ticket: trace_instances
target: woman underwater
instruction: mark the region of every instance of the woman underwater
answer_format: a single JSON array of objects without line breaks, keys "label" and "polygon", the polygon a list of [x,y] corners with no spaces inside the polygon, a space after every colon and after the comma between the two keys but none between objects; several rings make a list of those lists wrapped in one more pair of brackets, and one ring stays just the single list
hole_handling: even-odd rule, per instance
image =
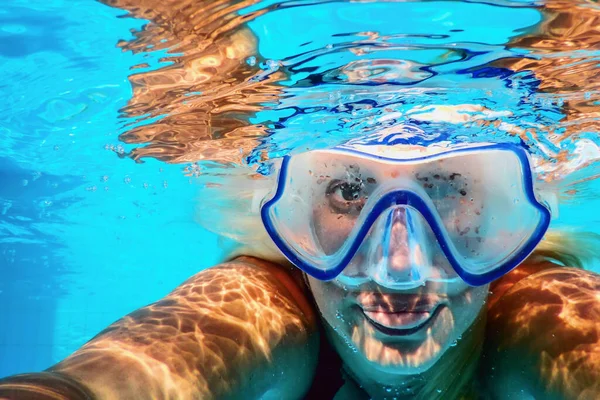
[{"label": "woman underwater", "polygon": [[[275,164],[271,174],[253,182],[247,204],[237,215],[202,215],[223,226],[220,233],[236,237],[244,244],[231,253],[230,260],[194,275],[166,297],[115,322],[72,355],[44,372],[19,375],[0,380],[0,399],[227,399],[232,398],[443,399],[502,398],[521,399],[597,399],[600,395],[600,277],[578,267],[587,247],[578,237],[547,230],[553,208],[536,179],[523,148],[496,144],[463,145],[442,143],[425,148],[398,144],[384,136],[357,139],[337,148],[295,154]],[[224,76],[244,76],[242,60],[255,53],[255,47],[247,37],[234,46],[224,45],[204,58],[170,68],[158,78],[151,73],[132,86],[142,105],[185,91],[162,92],[165,81],[193,87],[204,93],[212,93],[200,85],[214,82],[216,64]],[[171,7],[170,1],[108,1],[145,17],[163,21],[187,39],[205,17],[193,7]],[[169,108],[167,116],[151,128],[165,134],[189,121],[179,109]],[[189,137],[197,138],[206,121],[194,119]],[[194,118],[212,114],[199,106],[194,109]],[[133,155],[153,152],[151,145]],[[231,40],[224,34],[216,40]]]},{"label": "woman underwater", "polygon": [[[442,144],[425,147],[391,143],[384,138],[355,140],[331,149],[309,151],[284,158],[267,178],[257,182],[252,200],[256,224],[248,230],[255,239],[238,252],[265,258],[242,256],[198,273],[160,301],[136,311],[108,327],[71,356],[42,373],[19,375],[0,380],[0,399],[65,399],[320,398],[409,398],[420,399],[445,398],[596,398],[600,393],[599,345],[600,279],[595,273],[562,266],[575,260],[552,244],[553,234],[546,234],[552,211],[537,185],[526,150],[511,144]],[[319,341],[321,327],[329,341]],[[284,262],[283,254],[298,268]]]}]

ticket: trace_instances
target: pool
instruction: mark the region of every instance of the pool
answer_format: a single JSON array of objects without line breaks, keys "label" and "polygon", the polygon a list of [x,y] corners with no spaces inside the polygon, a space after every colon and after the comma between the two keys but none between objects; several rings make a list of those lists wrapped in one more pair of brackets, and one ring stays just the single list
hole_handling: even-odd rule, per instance
[{"label": "pool", "polygon": [[[0,7],[0,58],[4,77],[0,89],[5,106],[0,113],[0,376],[42,370],[64,358],[120,316],[160,298],[191,275],[220,261],[231,242],[208,229],[219,221],[198,224],[198,216],[224,204],[201,195],[203,187],[219,185],[222,176],[242,171],[265,172],[270,159],[305,148],[328,148],[363,133],[393,133],[399,123],[415,127],[407,142],[420,145],[442,140],[495,141],[523,144],[531,151],[547,184],[557,189],[560,212],[553,225],[598,233],[598,187],[594,178],[598,175],[600,84],[598,69],[600,36],[592,29],[600,23],[600,8],[593,2],[502,0],[495,1],[351,2],[319,1],[203,2],[192,16],[169,8],[167,3],[157,9],[127,10],[84,0],[13,1]],[[600,270],[591,260],[588,268]]]}]

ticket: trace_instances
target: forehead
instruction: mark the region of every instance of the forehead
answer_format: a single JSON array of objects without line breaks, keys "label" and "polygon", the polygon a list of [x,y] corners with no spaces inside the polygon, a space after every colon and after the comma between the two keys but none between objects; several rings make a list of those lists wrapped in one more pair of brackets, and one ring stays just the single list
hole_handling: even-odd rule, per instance
[{"label": "forehead", "polygon": [[510,181],[519,180],[525,166],[517,154],[509,149],[497,145],[477,146],[428,147],[420,146],[379,146],[343,146],[326,150],[314,150],[295,156],[291,166],[294,176],[299,180],[303,172],[322,182],[328,179],[353,178],[363,179],[374,178],[379,182],[379,178],[398,178],[407,177],[422,180],[432,179],[440,181],[475,180],[506,184]]},{"label": "forehead", "polygon": [[455,167],[459,166],[463,168],[475,168],[482,164],[496,164],[501,168],[502,164],[519,162],[517,154],[504,147],[488,144],[475,146],[431,146],[397,145],[339,146],[332,149],[314,150],[296,156],[297,159],[301,159],[304,166],[329,169],[344,167],[355,169],[360,167],[391,168],[435,168],[443,165]]},{"label": "forehead", "polygon": [[448,148],[436,146],[399,145],[394,146],[384,145],[356,145],[352,146],[340,146],[332,150],[350,153],[358,153],[375,157],[388,158],[398,160],[413,160],[430,157],[444,153],[448,151]]}]

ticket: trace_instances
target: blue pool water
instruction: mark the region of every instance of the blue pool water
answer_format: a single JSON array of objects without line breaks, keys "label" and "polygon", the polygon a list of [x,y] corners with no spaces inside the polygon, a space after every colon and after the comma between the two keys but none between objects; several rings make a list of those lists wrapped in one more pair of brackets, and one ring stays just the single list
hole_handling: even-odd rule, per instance
[{"label": "blue pool water", "polygon": [[[427,143],[436,140],[495,140],[525,143],[538,158],[560,194],[561,212],[556,224],[596,232],[597,218],[589,215],[598,205],[596,184],[586,178],[597,175],[598,141],[592,108],[598,105],[598,86],[585,76],[593,76],[600,54],[574,37],[575,48],[539,50],[518,38],[541,30],[547,18],[542,1],[454,2],[297,2],[265,1],[233,9],[229,22],[238,29],[251,32],[257,46],[231,67],[210,64],[211,45],[221,39],[214,33],[219,25],[206,17],[194,33],[198,38],[158,29],[147,19],[129,17],[126,11],[87,0],[12,0],[0,6],[0,93],[4,106],[0,108],[0,376],[43,369],[59,361],[120,316],[160,298],[186,278],[223,258],[221,239],[195,222],[195,212],[208,212],[198,194],[198,174],[217,176],[238,163],[260,168],[263,160],[305,147],[326,147],[355,136],[392,128],[397,123],[413,123],[423,130],[414,140]],[[461,112],[473,116],[469,123],[424,120],[424,106],[475,104],[482,107]],[[552,64],[541,71],[517,63],[526,58]],[[582,83],[561,75],[563,65],[575,69]],[[580,115],[566,120],[565,103]],[[541,76],[547,75],[549,84],[562,90],[548,90]],[[560,66],[551,62],[562,56]]]},{"label": "blue pool water", "polygon": [[64,357],[117,318],[164,295],[195,272],[215,262],[217,255],[216,238],[193,222],[196,191],[181,172],[181,167],[151,160],[141,165],[118,157],[110,146],[121,146],[116,133],[119,129],[118,111],[132,94],[127,78],[130,66],[139,63],[139,58],[116,47],[117,41],[131,36],[129,29],[139,28],[144,21],[117,18],[125,13],[90,1],[11,1],[0,6],[0,56],[3,76],[0,92],[4,102],[0,119],[0,376],[45,368]]}]

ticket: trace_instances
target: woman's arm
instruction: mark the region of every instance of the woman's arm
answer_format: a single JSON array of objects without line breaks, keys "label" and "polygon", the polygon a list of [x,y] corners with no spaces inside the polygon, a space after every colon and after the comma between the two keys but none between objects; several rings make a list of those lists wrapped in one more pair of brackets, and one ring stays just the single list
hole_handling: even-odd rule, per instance
[{"label": "woman's arm", "polygon": [[161,300],[134,312],[114,323],[69,357],[41,374],[26,374],[0,380],[0,399],[88,399],[162,399],[259,398],[268,393],[277,398],[301,398],[311,385],[318,354],[318,331],[315,315],[300,286],[282,267],[252,258],[243,257],[198,273]]}]

